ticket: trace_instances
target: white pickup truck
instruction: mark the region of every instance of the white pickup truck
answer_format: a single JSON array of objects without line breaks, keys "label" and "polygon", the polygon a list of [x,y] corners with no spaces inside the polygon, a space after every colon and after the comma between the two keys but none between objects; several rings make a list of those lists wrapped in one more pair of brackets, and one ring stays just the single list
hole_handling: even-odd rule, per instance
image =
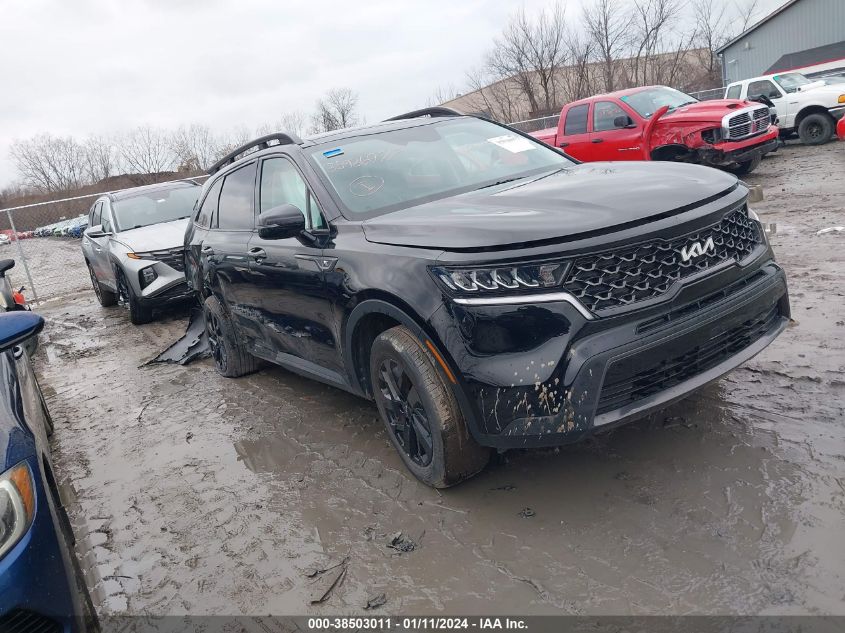
[{"label": "white pickup truck", "polygon": [[797,132],[802,142],[812,145],[824,143],[831,139],[837,121],[845,115],[845,85],[811,80],[798,72],[785,73],[756,77],[732,83],[725,88],[725,99],[769,100],[777,111],[778,125],[784,135]]}]

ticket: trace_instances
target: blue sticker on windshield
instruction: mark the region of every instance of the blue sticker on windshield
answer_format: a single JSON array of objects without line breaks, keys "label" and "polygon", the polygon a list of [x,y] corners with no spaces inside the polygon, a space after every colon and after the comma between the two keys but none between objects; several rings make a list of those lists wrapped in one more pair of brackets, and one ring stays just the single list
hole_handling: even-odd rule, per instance
[{"label": "blue sticker on windshield", "polygon": [[337,156],[343,154],[343,150],[340,148],[337,148],[323,152],[324,157],[329,158]]}]

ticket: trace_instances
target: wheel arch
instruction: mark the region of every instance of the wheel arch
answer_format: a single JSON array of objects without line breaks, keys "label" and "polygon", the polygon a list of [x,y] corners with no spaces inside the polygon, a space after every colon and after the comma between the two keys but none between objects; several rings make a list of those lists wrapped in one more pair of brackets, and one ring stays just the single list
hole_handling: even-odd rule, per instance
[{"label": "wheel arch", "polygon": [[350,385],[368,397],[372,396],[369,374],[369,353],[372,343],[378,335],[390,328],[399,325],[407,327],[420,339],[431,338],[430,334],[425,330],[423,321],[404,301],[386,292],[374,291],[367,293],[352,310],[345,322],[343,335],[344,357],[348,359],[347,370]]},{"label": "wheel arch", "polygon": [[690,148],[683,144],[675,143],[671,143],[658,146],[651,150],[650,156],[652,161],[676,161],[680,156],[686,159],[692,157],[693,152]]},{"label": "wheel arch", "polygon": [[[382,291],[369,291],[353,309],[346,320],[342,336],[349,384],[356,392],[368,398],[373,398],[369,374],[369,354],[372,343],[381,332],[401,324],[410,329],[425,346],[445,375],[447,384],[452,389],[467,426],[474,439],[480,443],[482,438],[472,405],[460,381],[460,372],[437,334],[414,310],[398,297]],[[429,341],[434,348],[428,347]]]},{"label": "wheel arch", "polygon": [[827,116],[832,120],[834,120],[827,108],[818,104],[811,104],[801,109],[796,115],[794,121],[794,125],[796,129],[800,126],[801,122],[808,116],[812,114],[821,114]]}]

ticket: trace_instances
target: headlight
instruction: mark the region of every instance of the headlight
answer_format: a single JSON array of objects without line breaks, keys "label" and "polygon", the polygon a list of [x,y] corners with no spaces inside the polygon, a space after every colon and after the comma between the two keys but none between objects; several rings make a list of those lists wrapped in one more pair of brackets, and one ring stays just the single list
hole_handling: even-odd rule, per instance
[{"label": "headlight", "polygon": [[562,285],[569,268],[570,262],[552,261],[509,264],[487,267],[433,267],[432,271],[437,280],[452,294],[473,296],[484,295],[525,293],[556,289]]},{"label": "headlight", "polygon": [[32,523],[35,510],[35,489],[31,471],[26,463],[21,463],[0,475],[0,559],[20,540]]}]

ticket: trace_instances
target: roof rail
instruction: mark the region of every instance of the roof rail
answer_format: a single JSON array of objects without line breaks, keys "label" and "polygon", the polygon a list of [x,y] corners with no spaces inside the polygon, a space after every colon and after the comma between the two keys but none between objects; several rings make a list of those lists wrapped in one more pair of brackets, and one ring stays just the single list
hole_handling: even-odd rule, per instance
[{"label": "roof rail", "polygon": [[270,147],[269,141],[278,141],[277,145],[301,144],[302,140],[297,136],[293,134],[283,133],[273,133],[253,140],[237,148],[222,158],[209,168],[208,172],[211,176],[223,167],[234,162],[238,156],[253,148],[258,148],[259,151]]},{"label": "roof rail", "polygon": [[437,106],[435,107],[429,107],[413,111],[386,119],[385,121],[396,121],[417,118],[425,116],[436,117],[440,117],[463,116],[463,113],[448,107]]}]

